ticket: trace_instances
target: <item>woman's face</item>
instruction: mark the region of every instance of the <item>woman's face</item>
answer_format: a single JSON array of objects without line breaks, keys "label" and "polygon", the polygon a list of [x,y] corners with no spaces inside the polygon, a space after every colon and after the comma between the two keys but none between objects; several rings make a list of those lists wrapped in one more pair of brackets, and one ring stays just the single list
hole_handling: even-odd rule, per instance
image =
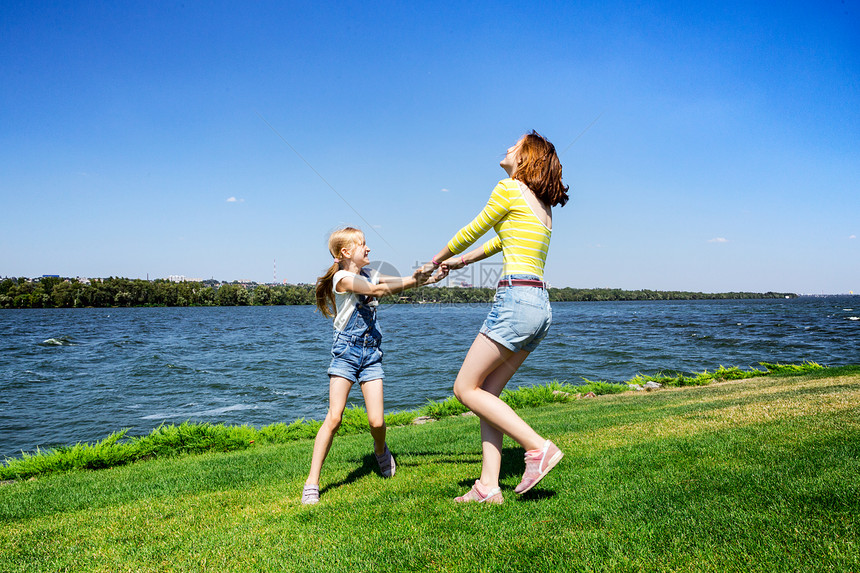
[{"label": "woman's face", "polygon": [[513,146],[508,149],[505,158],[500,162],[500,166],[505,170],[509,177],[512,177],[519,163],[519,150],[525,137],[523,137]]}]

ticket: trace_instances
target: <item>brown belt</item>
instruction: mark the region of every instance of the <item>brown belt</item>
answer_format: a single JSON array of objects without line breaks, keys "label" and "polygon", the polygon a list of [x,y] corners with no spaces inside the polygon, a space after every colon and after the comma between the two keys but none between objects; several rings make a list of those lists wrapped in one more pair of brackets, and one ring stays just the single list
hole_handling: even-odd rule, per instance
[{"label": "brown belt", "polygon": [[525,286],[546,289],[546,285],[543,281],[530,279],[504,279],[498,282],[498,287],[519,286]]}]

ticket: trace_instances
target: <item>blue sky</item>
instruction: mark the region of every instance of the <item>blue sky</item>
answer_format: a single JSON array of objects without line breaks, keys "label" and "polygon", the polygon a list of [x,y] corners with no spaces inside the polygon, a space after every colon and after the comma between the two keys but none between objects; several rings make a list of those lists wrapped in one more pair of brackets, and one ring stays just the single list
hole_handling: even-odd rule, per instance
[{"label": "blue sky", "polygon": [[860,292],[860,1],[819,0],[807,2],[586,2],[438,4],[370,3],[68,3],[2,2],[0,18],[0,276],[62,276],[191,277],[271,282],[276,260],[278,281],[311,282],[330,263],[325,238],[339,224],[364,227],[373,257],[408,274],[416,261],[428,259],[482,208],[494,184],[505,175],[497,163],[522,133],[536,128],[559,148],[572,201],[556,211],[546,278],[555,286],[706,291]]}]

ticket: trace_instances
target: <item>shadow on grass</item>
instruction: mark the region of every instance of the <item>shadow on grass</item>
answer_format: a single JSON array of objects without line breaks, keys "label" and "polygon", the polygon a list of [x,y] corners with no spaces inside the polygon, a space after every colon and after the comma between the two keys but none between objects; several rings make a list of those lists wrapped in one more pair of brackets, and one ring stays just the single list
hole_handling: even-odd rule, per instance
[{"label": "shadow on grass", "polygon": [[557,491],[534,488],[519,497],[519,499],[524,502],[535,502],[553,498],[553,497],[557,496]]},{"label": "shadow on grass", "polygon": [[[340,481],[331,483],[322,488],[319,493],[323,494],[329,490],[353,483],[370,474],[379,474],[378,464],[374,455],[368,454],[362,457],[360,466],[353,470]],[[503,448],[502,455],[501,469],[499,478],[503,479],[514,475],[520,475],[524,470],[523,450],[515,448]],[[425,451],[419,452],[409,451],[408,457],[430,457],[435,458],[432,463],[469,464],[480,466],[481,458],[470,452],[457,457],[451,456],[451,452],[441,452]],[[460,485],[472,486],[473,480],[461,480]],[[476,473],[480,474],[480,469],[476,467]],[[398,453],[394,452],[395,461]]]},{"label": "shadow on grass", "polygon": [[368,454],[363,457],[361,466],[355,469],[345,476],[341,481],[328,484],[320,490],[320,494],[327,492],[328,490],[350,484],[364,477],[373,473],[379,473],[378,468],[378,464],[374,455]]},{"label": "shadow on grass", "polygon": [[[477,465],[476,472],[479,475],[482,456],[480,452],[465,452],[459,454],[448,451],[409,451],[408,457],[424,457],[433,458],[431,463],[438,464],[450,464]],[[524,470],[524,451],[520,448],[503,448],[499,479],[503,479],[513,475],[520,475]],[[461,481],[462,486],[467,481]],[[473,482],[469,482],[467,485],[471,486]]]}]

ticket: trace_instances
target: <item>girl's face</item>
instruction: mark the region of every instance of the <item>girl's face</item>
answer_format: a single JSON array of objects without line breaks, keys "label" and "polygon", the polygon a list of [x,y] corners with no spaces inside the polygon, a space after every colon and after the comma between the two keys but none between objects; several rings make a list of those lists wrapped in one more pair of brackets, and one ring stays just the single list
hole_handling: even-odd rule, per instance
[{"label": "girl's face", "polygon": [[344,260],[348,260],[358,267],[361,268],[369,264],[369,254],[371,249],[365,244],[364,238],[360,238],[348,248],[342,250],[342,256]]},{"label": "girl's face", "polygon": [[512,177],[519,164],[519,151],[524,138],[523,136],[514,146],[508,148],[505,158],[500,162],[500,166],[505,170],[509,177]]}]

